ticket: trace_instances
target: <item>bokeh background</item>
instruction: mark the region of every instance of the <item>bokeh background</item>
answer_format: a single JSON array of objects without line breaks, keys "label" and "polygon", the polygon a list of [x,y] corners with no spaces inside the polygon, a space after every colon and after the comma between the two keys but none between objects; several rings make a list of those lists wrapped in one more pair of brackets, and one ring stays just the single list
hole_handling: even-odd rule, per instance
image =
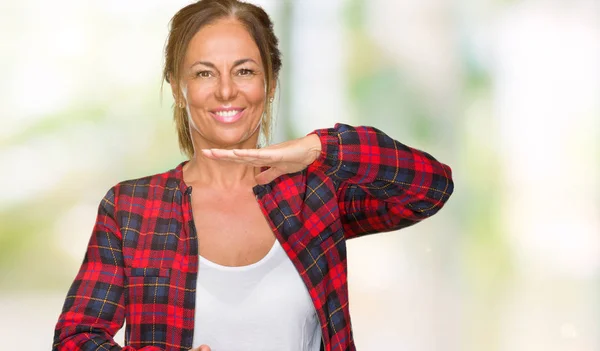
[{"label": "bokeh background", "polygon": [[[426,150],[453,167],[456,189],[447,206],[433,218],[400,232],[377,235],[349,242],[350,295],[355,337],[359,350],[456,351],[600,351],[600,2],[596,0],[381,0],[311,1],[256,0],[272,15],[285,59],[278,96],[276,141],[293,138],[338,122],[373,125],[406,144]],[[167,85],[161,93],[162,53],[170,17],[189,1],[43,0],[0,1],[0,185],[0,349],[50,350],[54,326],[67,290],[82,259],[101,197],[117,181],[165,171],[182,161],[171,116],[172,99]]]}]

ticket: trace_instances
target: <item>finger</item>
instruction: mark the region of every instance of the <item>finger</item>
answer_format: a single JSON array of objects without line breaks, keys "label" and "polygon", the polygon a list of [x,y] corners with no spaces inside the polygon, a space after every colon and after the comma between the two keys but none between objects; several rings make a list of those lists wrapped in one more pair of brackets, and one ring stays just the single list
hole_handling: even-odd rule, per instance
[{"label": "finger", "polygon": [[284,148],[273,148],[267,147],[260,149],[244,149],[234,150],[234,153],[239,156],[250,157],[254,157],[258,159],[267,161],[271,163],[276,163],[282,161],[286,152],[289,152],[289,150]]},{"label": "finger", "polygon": [[220,159],[227,158],[237,158],[237,157],[233,152],[233,150],[225,149],[203,149],[203,152],[206,151],[206,153],[214,158]]},{"label": "finger", "polygon": [[203,151],[204,154],[209,155],[208,157],[212,159],[226,161],[248,164],[256,167],[265,166],[271,165],[275,163],[267,154],[267,156],[259,155],[259,157],[255,157],[256,153],[252,153],[248,155],[243,151],[239,149],[235,150],[217,149],[208,149],[207,151]]},{"label": "finger", "polygon": [[203,154],[209,157],[214,157],[223,158],[228,157],[233,158],[256,159],[276,159],[281,158],[282,150],[278,149],[220,149],[215,148],[211,149],[201,149]]},{"label": "finger", "polygon": [[272,157],[269,153],[262,149],[234,149],[233,152],[236,156],[247,158],[264,159],[268,159]]},{"label": "finger", "polygon": [[216,149],[202,149],[202,154],[210,159],[217,160],[228,161],[242,163],[248,163],[248,161],[241,158],[233,154],[232,150]]},{"label": "finger", "polygon": [[216,160],[219,160],[230,156],[234,156],[232,152],[228,153],[229,150],[211,149],[201,149],[202,154],[208,158]]},{"label": "finger", "polygon": [[284,174],[285,173],[279,170],[280,169],[274,168],[272,167],[267,170],[262,172],[258,174],[255,178],[258,184],[265,184],[269,183],[278,177]]},{"label": "finger", "polygon": [[216,158],[213,154],[211,150],[209,149],[202,149],[200,150],[203,155],[209,158],[214,159]]},{"label": "finger", "polygon": [[221,160],[246,162],[251,161],[257,158],[251,157],[242,157],[235,154],[235,150],[225,149],[203,149],[203,154],[208,156],[209,158]]},{"label": "finger", "polygon": [[211,348],[207,345],[202,345],[201,344],[200,349],[199,351],[211,351]]}]

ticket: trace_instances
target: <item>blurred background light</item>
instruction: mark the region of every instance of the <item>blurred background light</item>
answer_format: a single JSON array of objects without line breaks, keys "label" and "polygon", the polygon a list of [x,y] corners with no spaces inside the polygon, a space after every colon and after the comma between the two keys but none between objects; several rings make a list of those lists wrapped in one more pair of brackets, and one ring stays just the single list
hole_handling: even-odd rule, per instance
[{"label": "blurred background light", "polygon": [[[600,76],[600,3],[596,0],[451,1],[385,0],[285,1],[255,1],[271,14],[280,41],[284,64],[278,91],[276,141],[297,137],[338,122],[372,125],[409,145],[426,150],[453,168],[456,190],[447,207],[431,219],[397,233],[375,235],[348,242],[349,285],[355,338],[359,350],[470,351],[590,351],[600,349]],[[101,197],[116,182],[168,170],[182,161],[171,116],[172,98],[168,84],[161,90],[162,55],[170,17],[189,1],[118,1],[26,0],[0,3],[0,63],[5,72],[0,87],[0,180],[6,187],[0,194],[0,324],[4,348],[50,349],[55,324],[69,286],[81,262]]]}]

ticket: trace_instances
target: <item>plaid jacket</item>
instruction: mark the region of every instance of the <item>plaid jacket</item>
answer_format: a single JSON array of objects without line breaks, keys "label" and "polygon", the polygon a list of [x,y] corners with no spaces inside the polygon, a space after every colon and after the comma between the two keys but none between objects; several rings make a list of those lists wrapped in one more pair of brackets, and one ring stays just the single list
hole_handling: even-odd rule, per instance
[{"label": "plaid jacket", "polygon": [[[275,235],[294,264],[310,293],[322,328],[322,349],[329,351],[355,351],[349,315],[345,240],[372,233],[395,230],[406,227],[434,214],[441,208],[453,191],[450,168],[426,153],[408,147],[392,139],[377,129],[339,124],[334,128],[314,131],[322,141],[322,155],[304,171],[283,176],[268,184],[254,188],[257,200]],[[100,204],[96,223],[81,267],[69,291],[55,330],[53,350],[118,350],[133,351],[186,350],[191,349],[194,329],[195,291],[198,268],[198,247],[190,202],[191,189],[182,180],[182,164],[173,170],[160,174],[120,183],[108,191]],[[126,320],[125,347],[120,347],[112,338]]]}]

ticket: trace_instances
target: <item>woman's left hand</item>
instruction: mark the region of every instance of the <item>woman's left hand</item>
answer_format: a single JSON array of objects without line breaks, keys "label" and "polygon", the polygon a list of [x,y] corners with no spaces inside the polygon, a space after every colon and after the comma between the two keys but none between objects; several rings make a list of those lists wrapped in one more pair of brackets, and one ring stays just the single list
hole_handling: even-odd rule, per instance
[{"label": "woman's left hand", "polygon": [[321,152],[321,143],[319,138],[316,134],[312,134],[305,137],[273,145],[259,149],[235,149],[231,150],[221,149],[203,149],[202,152],[204,156],[212,159],[243,163],[257,167],[268,167],[270,168],[256,175],[256,180],[258,184],[267,184],[283,174],[298,172],[306,168],[318,158]]}]

